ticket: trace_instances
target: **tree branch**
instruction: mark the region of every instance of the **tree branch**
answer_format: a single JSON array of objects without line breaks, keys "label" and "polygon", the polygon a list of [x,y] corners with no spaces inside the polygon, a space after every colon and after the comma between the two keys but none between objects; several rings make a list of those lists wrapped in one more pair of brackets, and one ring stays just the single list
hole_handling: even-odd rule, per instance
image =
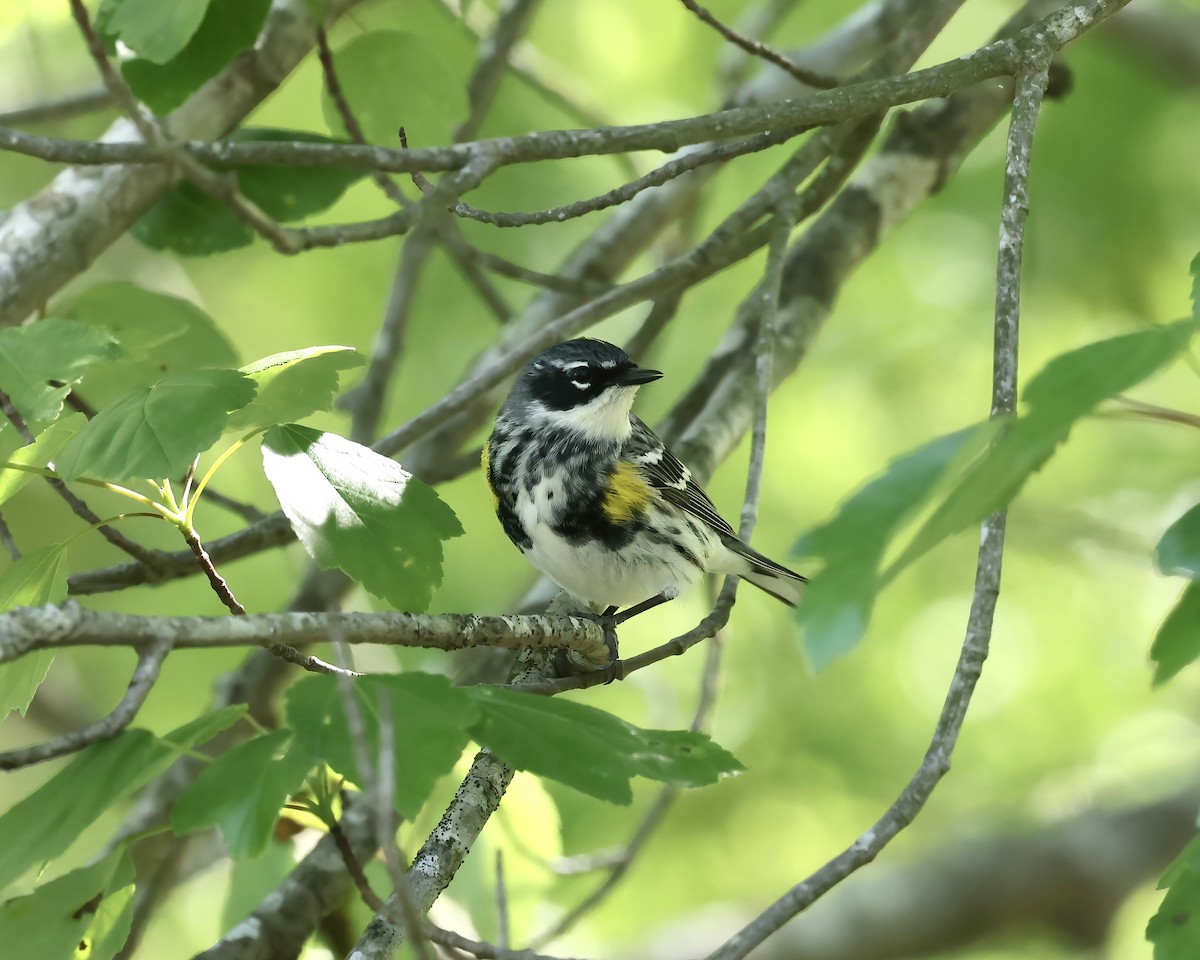
[{"label": "tree branch", "polygon": [[371,643],[452,650],[476,646],[493,646],[517,650],[528,647],[552,649],[567,647],[601,663],[608,658],[601,628],[591,620],[575,617],[539,615],[526,616],[424,615],[397,613],[315,613],[297,612],[243,615],[236,617],[148,617],[88,609],[70,602],[63,606],[25,607],[0,614],[0,664],[39,650],[83,646],[142,646],[163,638],[175,649],[267,646],[284,641],[292,645],[325,642],[333,636],[352,644]]}]

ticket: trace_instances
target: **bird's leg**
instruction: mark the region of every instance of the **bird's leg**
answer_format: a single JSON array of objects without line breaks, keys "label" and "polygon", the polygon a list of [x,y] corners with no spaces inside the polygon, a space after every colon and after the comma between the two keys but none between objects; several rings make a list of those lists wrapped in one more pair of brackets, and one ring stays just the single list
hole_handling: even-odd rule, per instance
[{"label": "bird's leg", "polygon": [[673,598],[660,593],[648,599],[631,606],[619,614],[614,616],[616,608],[611,606],[604,614],[611,619],[614,626],[622,624],[633,617],[656,607],[668,601]]}]

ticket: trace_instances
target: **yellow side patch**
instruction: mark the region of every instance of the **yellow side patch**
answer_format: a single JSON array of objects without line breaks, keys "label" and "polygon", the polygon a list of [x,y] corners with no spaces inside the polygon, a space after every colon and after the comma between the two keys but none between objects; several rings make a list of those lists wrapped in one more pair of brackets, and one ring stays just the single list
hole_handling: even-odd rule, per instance
[{"label": "yellow side patch", "polygon": [[493,486],[489,469],[489,458],[490,440],[483,444],[481,456],[481,468],[491,494],[494,509],[498,510],[499,506],[499,498]]},{"label": "yellow side patch", "polygon": [[611,522],[626,522],[641,514],[649,504],[652,494],[651,488],[640,475],[636,466],[628,462],[621,462],[609,478],[606,492],[601,505],[606,518]]}]

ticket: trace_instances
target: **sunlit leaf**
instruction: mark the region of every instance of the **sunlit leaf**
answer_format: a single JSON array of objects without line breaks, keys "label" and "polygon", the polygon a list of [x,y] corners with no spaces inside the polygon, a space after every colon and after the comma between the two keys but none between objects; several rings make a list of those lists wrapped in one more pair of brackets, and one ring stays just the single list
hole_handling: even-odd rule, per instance
[{"label": "sunlit leaf", "polygon": [[1168,614],[1159,629],[1151,649],[1151,658],[1157,665],[1154,677],[1155,685],[1163,683],[1200,656],[1200,583],[1194,582],[1188,584],[1177,603]]},{"label": "sunlit leaf", "polygon": [[[114,934],[123,922],[127,931],[132,894],[133,868],[127,848],[120,847],[95,863],[72,871],[39,887],[31,894],[11,899],[0,906],[0,942],[18,949],[20,956],[42,960],[69,960],[81,944],[87,944],[88,950],[83,956],[104,960],[112,956]],[[116,899],[116,911],[103,910],[109,897]],[[90,947],[98,941],[102,950],[94,954]]]},{"label": "sunlit leaf", "polygon": [[210,0],[123,0],[107,19],[106,29],[143,57],[156,63],[165,63],[183,50],[202,22]]},{"label": "sunlit leaf", "polygon": [[54,419],[61,410],[63,400],[90,366],[113,359],[119,355],[120,349],[106,334],[65,319],[48,318],[35,323],[0,330],[0,389],[10,397],[15,407],[28,422]]},{"label": "sunlit leaf", "polygon": [[243,704],[212,712],[160,738],[143,729],[129,729],[112,738],[86,747],[45,783],[0,816],[0,887],[7,885],[27,870],[62,853],[80,834],[112,805],[165,770],[179,756],[180,752],[208,739],[234,723],[247,710]]},{"label": "sunlit leaf", "polygon": [[136,95],[156,113],[163,114],[180,105],[206,81],[222,70],[240,52],[251,49],[264,22],[271,0],[209,0],[208,7],[199,26],[183,48],[166,62],[155,62],[151,59],[135,58],[122,62],[120,70]]},{"label": "sunlit leaf", "polygon": [[207,449],[221,436],[228,420],[228,412],[246,405],[254,397],[255,384],[236,370],[203,370],[170,374],[148,388],[134,392],[99,413],[72,439],[58,460],[59,473],[69,480],[84,475],[117,482],[137,478],[173,478],[182,476],[196,455]]},{"label": "sunlit leaf", "polygon": [[353,348],[341,346],[321,346],[273,355],[241,368],[242,372],[257,384],[257,392],[252,402],[231,415],[228,427],[239,430],[266,427],[301,419],[315,412],[329,409],[338,390],[340,371],[360,366],[364,360]]},{"label": "sunlit leaf", "polygon": [[631,777],[638,776],[689,786],[709,784],[744,769],[734,757],[703,734],[681,731],[642,730],[604,711],[575,702],[486,686],[474,686],[466,691],[482,710],[482,720],[470,730],[474,738],[514,768],[546,776],[604,801],[625,804],[632,800]]},{"label": "sunlit leaf", "polygon": [[314,760],[304,750],[287,748],[293,737],[290,730],[279,729],[232,747],[208,765],[178,799],[171,810],[171,826],[176,833],[185,834],[213,825],[218,826],[230,856],[236,859],[260,856],[270,839],[281,808],[287,797],[301,785]]},{"label": "sunlit leaf", "polygon": [[[52,423],[35,438],[34,442],[12,452],[7,458],[8,462],[44,468],[51,462],[87,420],[81,413],[73,413]],[[11,467],[0,467],[0,504],[4,503],[38,475]]]},{"label": "sunlit leaf", "polygon": [[[147,247],[192,256],[200,256],[232,250],[251,244],[254,232],[230,212],[226,206],[185,181],[170,189],[133,227],[132,234]],[[246,166],[237,168],[238,183],[242,193],[275,219],[284,222],[300,220],[325,210],[336,202],[348,187],[366,175],[366,170],[333,167],[271,166]],[[307,131],[247,128],[236,132],[230,139],[257,142],[299,141],[313,143],[339,142]]]},{"label": "sunlit leaf", "polygon": [[1192,839],[1164,874],[1160,887],[1169,887],[1159,908],[1147,925],[1146,938],[1154,944],[1153,960],[1191,960],[1200,955],[1200,839]]},{"label": "sunlit leaf", "polygon": [[1165,531],[1155,549],[1155,559],[1159,568],[1164,574],[1188,576],[1193,579],[1200,579],[1200,503],[1186,512]]},{"label": "sunlit leaf", "polygon": [[[464,80],[429,41],[419,34],[390,30],[375,30],[358,36],[334,52],[334,62],[344,95],[369,142],[389,146],[398,146],[398,129],[405,126],[412,145],[426,146],[449,142],[455,126],[467,117],[469,107]],[[327,91],[323,97],[323,110],[328,127],[340,136],[347,132],[337,108]],[[394,91],[405,90],[404,98],[396,98]]]},{"label": "sunlit leaf", "polygon": [[[452,770],[468,740],[467,729],[479,720],[479,711],[466,694],[443,677],[420,672],[356,678],[353,682],[354,694],[365,727],[363,744],[374,768],[378,769],[381,705],[386,700],[394,747],[394,800],[396,809],[409,818],[415,817],[437,780]],[[336,771],[359,785],[364,783],[348,722],[344,698],[334,677],[311,676],[293,685],[287,692],[287,719],[298,741],[314,757],[325,761]]]},{"label": "sunlit leaf", "polygon": [[396,462],[341,437],[293,424],[273,427],[263,438],[263,466],[283,509],[306,550],[322,568],[339,568],[374,594],[401,610],[424,611],[442,578],[442,541],[462,534],[462,529],[454,513],[431,488],[414,478]]}]

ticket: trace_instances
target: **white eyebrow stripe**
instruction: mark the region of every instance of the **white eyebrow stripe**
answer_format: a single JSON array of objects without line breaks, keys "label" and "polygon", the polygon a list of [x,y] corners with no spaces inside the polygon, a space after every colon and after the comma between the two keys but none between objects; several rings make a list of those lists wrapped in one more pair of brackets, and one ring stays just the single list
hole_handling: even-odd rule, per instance
[{"label": "white eyebrow stripe", "polygon": [[560,368],[565,372],[570,371],[579,367],[585,367],[590,365],[587,361],[576,361],[564,364]]}]

